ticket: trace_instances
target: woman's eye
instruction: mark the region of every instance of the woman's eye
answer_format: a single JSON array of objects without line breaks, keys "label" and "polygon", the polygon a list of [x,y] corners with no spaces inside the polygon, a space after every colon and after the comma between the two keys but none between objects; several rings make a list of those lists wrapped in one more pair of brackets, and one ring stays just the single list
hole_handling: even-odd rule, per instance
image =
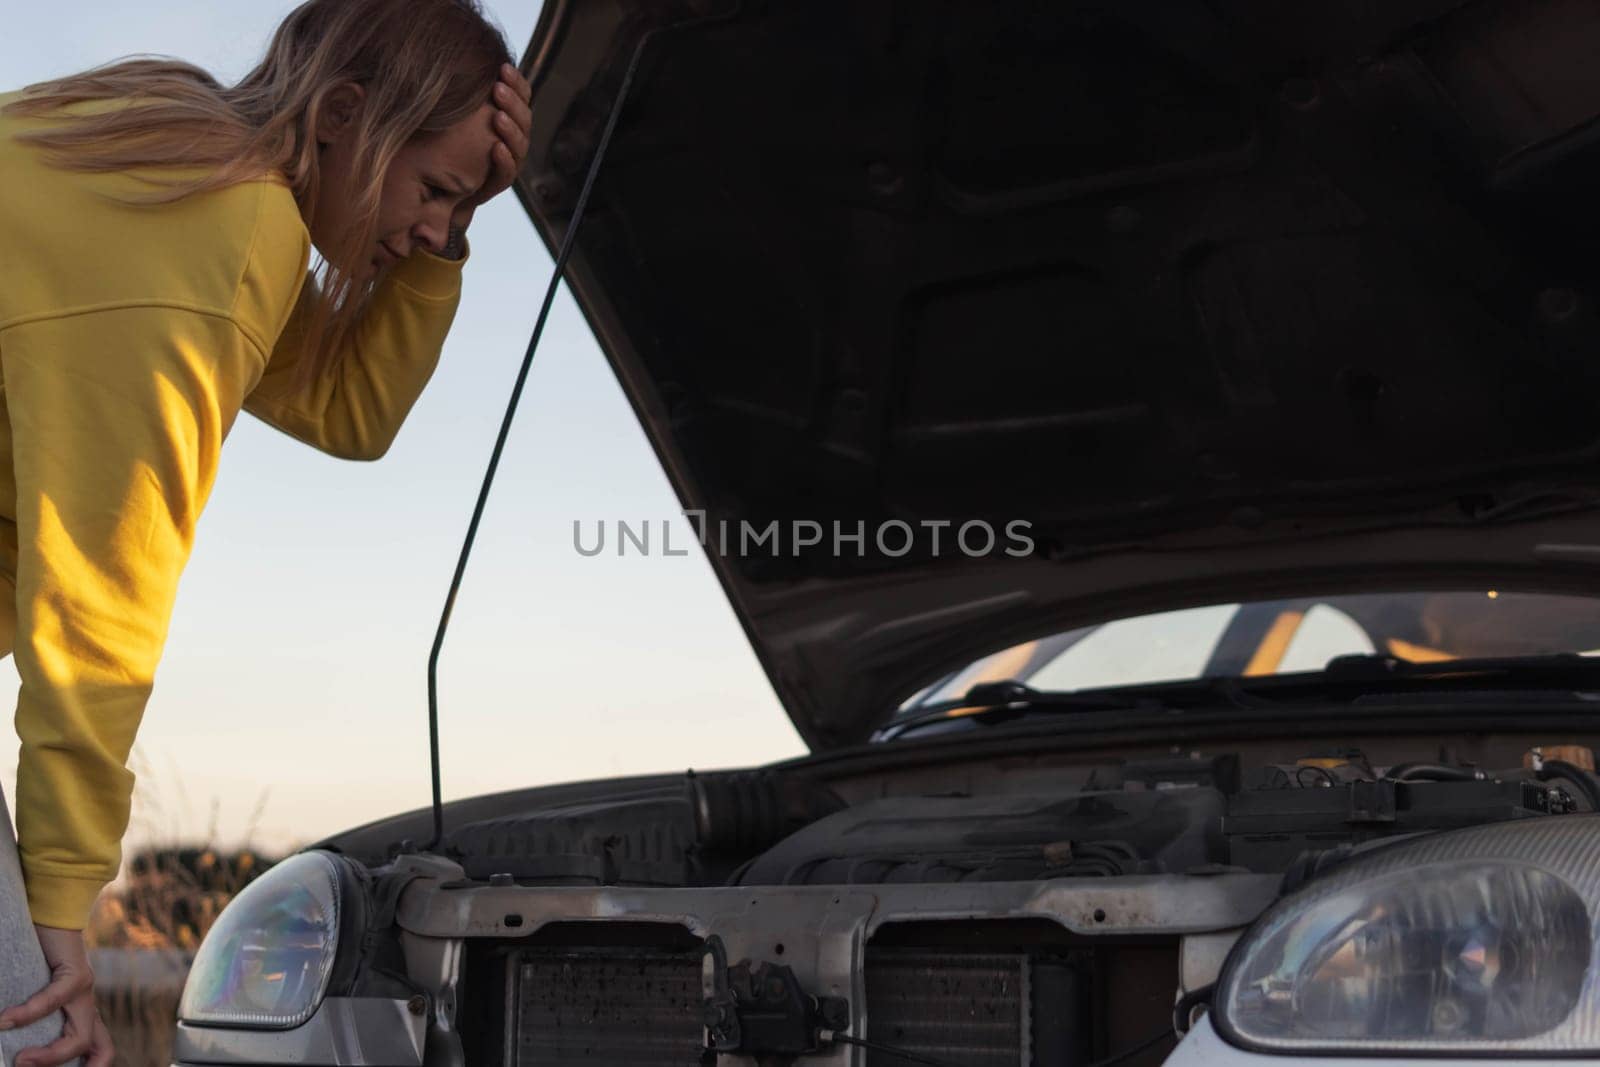
[{"label": "woman's eye", "polygon": [[429,200],[437,199],[445,196],[447,191],[440,187],[430,184],[425,184],[426,194],[424,199]]}]

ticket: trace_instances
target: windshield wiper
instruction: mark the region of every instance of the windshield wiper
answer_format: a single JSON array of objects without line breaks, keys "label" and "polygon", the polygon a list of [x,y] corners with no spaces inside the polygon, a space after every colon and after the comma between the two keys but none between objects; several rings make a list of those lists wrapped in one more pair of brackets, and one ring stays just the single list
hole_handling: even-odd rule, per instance
[{"label": "windshield wiper", "polygon": [[1575,676],[1600,680],[1600,658],[1566,652],[1536,655],[1471,658],[1418,662],[1381,654],[1354,654],[1335,657],[1326,664],[1321,676],[1334,683],[1397,680],[1457,679],[1477,676],[1522,681],[1571,679]]},{"label": "windshield wiper", "polygon": [[[1447,660],[1423,663],[1380,654],[1352,654],[1333,658],[1322,671],[1248,678],[1221,676],[1091,690],[1038,690],[1016,680],[986,682],[971,686],[963,696],[919,707],[908,717],[888,723],[873,738],[878,741],[892,740],[925,725],[961,718],[989,724],[1023,715],[1127,710],[1174,711],[1191,707],[1197,701],[1219,701],[1232,708],[1263,709],[1288,707],[1311,696],[1349,706],[1378,700],[1410,704],[1470,700],[1479,696],[1500,701],[1570,702],[1600,700],[1600,658],[1560,652],[1556,654]],[[1492,690],[1452,688],[1481,680],[1490,684]],[[1437,680],[1448,688],[1429,691],[1427,684]]]},{"label": "windshield wiper", "polygon": [[[970,687],[962,697],[925,705],[913,715],[886,725],[876,737],[881,741],[890,740],[922,725],[958,718],[987,721],[1027,711],[1062,712],[1090,712],[1116,710],[1162,710],[1166,705],[1148,695],[1127,693],[1113,688],[1089,692],[1037,690],[1016,679],[978,683]],[[962,709],[972,709],[957,717],[951,713]]]}]

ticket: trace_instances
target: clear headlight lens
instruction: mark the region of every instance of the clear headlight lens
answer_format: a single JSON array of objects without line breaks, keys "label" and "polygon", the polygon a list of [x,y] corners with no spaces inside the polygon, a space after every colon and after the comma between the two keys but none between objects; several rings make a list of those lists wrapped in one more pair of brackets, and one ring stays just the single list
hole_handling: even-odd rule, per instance
[{"label": "clear headlight lens", "polygon": [[178,1013],[186,1023],[284,1030],[304,1024],[319,1007],[335,964],[341,917],[341,895],[339,862],[326,853],[306,852],[280,862],[247,887],[229,903],[201,945],[187,979]]},{"label": "clear headlight lens", "polygon": [[1236,1044],[1272,1052],[1600,1052],[1600,994],[1592,980],[1598,931],[1586,900],[1600,900],[1600,817],[1576,816],[1475,828],[1393,846],[1341,868],[1273,906],[1236,947],[1218,987],[1218,1029]]}]

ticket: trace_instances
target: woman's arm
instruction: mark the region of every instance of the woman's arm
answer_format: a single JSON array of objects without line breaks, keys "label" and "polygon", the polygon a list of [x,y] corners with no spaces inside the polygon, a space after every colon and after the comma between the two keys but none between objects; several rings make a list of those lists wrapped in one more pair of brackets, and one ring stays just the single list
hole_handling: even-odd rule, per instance
[{"label": "woman's arm", "polygon": [[309,275],[258,387],[245,399],[245,409],[273,426],[321,450],[343,458],[370,460],[383,456],[433,372],[460,299],[463,258],[453,261],[419,249],[392,269],[378,287],[349,344],[340,355],[336,371],[302,385],[296,372],[306,350],[305,330],[321,294]]},{"label": "woman's arm", "polygon": [[81,930],[101,888],[117,874],[134,779],[125,764],[153,684],[180,578],[190,554],[195,527],[212,486],[224,438],[265,357],[228,316],[155,305],[82,312],[11,327],[0,334],[0,361],[10,422],[17,495],[16,636],[14,659],[21,681],[15,721],[21,744],[15,807],[19,848],[31,916],[41,926]]},{"label": "woman's arm", "polygon": [[452,215],[448,244],[437,257],[418,247],[381,282],[349,347],[339,354],[337,371],[304,386],[295,372],[305,351],[304,330],[321,294],[309,276],[258,388],[246,399],[246,409],[279,429],[330,454],[352,459],[377,459],[385,453],[434,370],[460,298],[462,266],[468,254],[465,232],[479,206],[510,188],[528,152],[531,86],[515,67],[506,64],[492,94],[494,129],[500,138],[491,149],[490,172],[484,186],[458,205]]}]

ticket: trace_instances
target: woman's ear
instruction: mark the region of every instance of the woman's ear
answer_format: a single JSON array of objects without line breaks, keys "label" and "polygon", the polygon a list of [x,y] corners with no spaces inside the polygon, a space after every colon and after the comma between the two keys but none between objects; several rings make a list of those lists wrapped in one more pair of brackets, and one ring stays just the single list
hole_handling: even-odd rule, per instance
[{"label": "woman's ear", "polygon": [[339,140],[354,127],[365,97],[365,89],[355,82],[347,81],[336,84],[326,95],[318,118],[316,136],[319,143],[324,145]]}]

